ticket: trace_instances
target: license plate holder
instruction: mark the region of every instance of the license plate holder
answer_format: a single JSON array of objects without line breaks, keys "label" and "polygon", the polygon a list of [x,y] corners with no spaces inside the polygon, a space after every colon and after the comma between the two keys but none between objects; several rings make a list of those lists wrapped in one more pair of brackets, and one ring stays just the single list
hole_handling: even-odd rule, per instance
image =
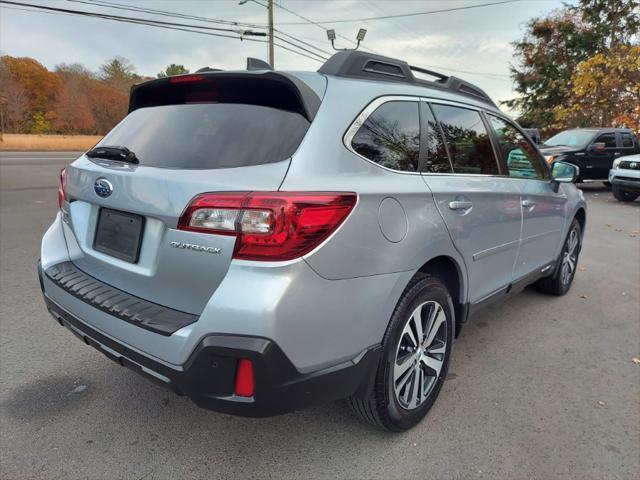
[{"label": "license plate holder", "polygon": [[97,251],[131,263],[137,263],[140,251],[144,222],[144,217],[140,215],[105,208],[101,208],[99,212],[94,241],[93,248]]}]

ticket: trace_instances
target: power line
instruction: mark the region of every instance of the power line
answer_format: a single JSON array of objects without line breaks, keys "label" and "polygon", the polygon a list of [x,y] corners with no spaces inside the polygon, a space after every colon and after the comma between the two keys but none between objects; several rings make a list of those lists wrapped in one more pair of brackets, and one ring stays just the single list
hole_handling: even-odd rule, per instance
[{"label": "power line", "polygon": [[[264,26],[250,23],[229,20],[215,19],[207,17],[192,15],[188,15],[173,11],[161,10],[115,2],[111,2],[103,0],[66,0],[70,2],[79,3],[110,8],[140,12],[174,18],[181,18],[219,24],[243,26],[258,28],[264,28]],[[277,32],[304,45],[308,46],[328,55],[333,54],[316,46],[278,29],[273,29]],[[300,46],[281,38],[282,41],[292,45],[304,51],[319,56],[325,60],[325,58]]]},{"label": "power line", "polygon": [[[0,5],[0,8],[23,11],[33,13],[44,13],[52,15],[77,15],[103,19],[104,20],[111,20],[134,24],[179,31],[217,37],[232,38],[236,40],[244,40],[261,43],[267,43],[266,40],[260,40],[253,38],[243,38],[230,35],[194,30],[187,28],[174,27],[166,25],[160,25],[153,23],[148,23],[146,19],[134,20],[122,20],[103,16],[98,14],[94,15],[86,15],[73,13],[41,10],[31,10],[27,8],[11,7],[4,5]],[[292,48],[276,43],[275,45],[280,48],[317,62],[321,63],[324,61],[317,58],[295,50]],[[10,2],[6,0],[0,0],[0,4],[24,5],[30,7],[33,5],[14,2]],[[38,8],[39,6],[32,6]]]},{"label": "power line", "polygon": [[[456,11],[479,8],[510,3],[518,2],[523,0],[502,0],[500,1],[487,3],[442,9],[402,14],[398,14],[379,16],[350,19],[322,20],[318,21],[317,24],[327,24],[348,23],[370,21],[384,20],[396,18],[419,16]],[[306,23],[300,22],[281,22],[280,25],[303,25]],[[281,8],[288,11],[301,18],[304,18],[294,13],[281,5],[277,5]]]},{"label": "power line", "polygon": [[93,12],[60,8],[16,2],[7,0],[0,0],[0,3],[34,8],[49,11],[53,11],[84,16],[94,17],[118,21],[135,22],[143,22],[151,24],[192,28],[196,28],[214,31],[227,32],[235,33],[241,35],[249,35],[264,36],[264,32],[253,32],[244,30],[215,27],[209,27],[196,25],[171,22],[166,22],[158,20],[149,19],[145,19],[137,17],[129,17]]},{"label": "power line", "polygon": [[[280,22],[279,25],[297,25],[312,24],[320,28],[326,32],[327,30],[320,22],[316,22],[288,8],[276,3],[275,5],[279,8],[305,21],[304,23],[296,22],[292,22],[286,23]],[[351,43],[356,43],[351,39],[339,34],[335,34],[339,37]],[[258,0],[252,0],[259,5],[266,6]],[[367,49],[375,53],[373,50]]]},{"label": "power line", "polygon": [[171,11],[155,9],[133,5],[107,1],[103,0],[66,0],[70,2],[79,3],[121,10],[125,10],[151,14],[168,17],[202,21],[227,25],[242,26],[256,28],[265,28],[264,25],[253,24],[251,23],[220,19],[216,19],[194,15],[190,15]]}]

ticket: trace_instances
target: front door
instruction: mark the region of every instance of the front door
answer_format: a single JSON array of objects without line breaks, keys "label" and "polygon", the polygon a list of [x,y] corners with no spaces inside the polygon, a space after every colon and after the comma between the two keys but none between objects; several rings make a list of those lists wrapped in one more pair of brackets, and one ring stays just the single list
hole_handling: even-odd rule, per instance
[{"label": "front door", "polygon": [[556,192],[550,181],[548,168],[536,149],[520,130],[508,120],[489,114],[488,117],[500,147],[503,162],[506,167],[510,179],[520,193],[523,220],[521,240],[513,272],[514,282],[548,268],[553,264],[559,253],[564,225],[566,198],[561,188]]},{"label": "front door", "polygon": [[[587,149],[584,159],[584,165],[585,171],[581,173],[581,177],[585,179],[600,180],[607,180],[609,171],[612,167],[613,161],[618,150],[616,136],[615,132],[601,134],[594,139],[592,143]],[[604,148],[602,149],[596,147],[597,144],[604,144]]]}]

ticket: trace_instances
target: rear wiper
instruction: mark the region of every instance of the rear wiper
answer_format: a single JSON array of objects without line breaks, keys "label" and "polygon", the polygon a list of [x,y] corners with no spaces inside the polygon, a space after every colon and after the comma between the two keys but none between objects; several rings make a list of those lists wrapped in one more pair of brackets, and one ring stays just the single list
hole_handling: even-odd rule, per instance
[{"label": "rear wiper", "polygon": [[139,160],[134,152],[130,151],[127,147],[121,146],[99,146],[88,151],[85,155],[90,158],[98,158],[122,161],[134,164],[138,164]]}]

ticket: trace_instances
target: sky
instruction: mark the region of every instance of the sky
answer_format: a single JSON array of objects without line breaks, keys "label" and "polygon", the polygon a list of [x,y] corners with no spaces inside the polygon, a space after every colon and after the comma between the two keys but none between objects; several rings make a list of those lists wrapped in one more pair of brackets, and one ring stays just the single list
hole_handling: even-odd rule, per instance
[{"label": "sky", "polygon": [[[332,53],[324,28],[332,28],[341,36],[354,39],[359,28],[367,28],[367,34],[361,47],[420,66],[469,80],[483,89],[496,101],[515,97],[509,74],[509,65],[514,62],[512,42],[521,38],[527,21],[562,7],[562,0],[517,0],[504,4],[446,12],[379,20],[357,20],[365,18],[470,6],[497,1],[492,0],[274,0],[274,28]],[[193,71],[204,66],[226,69],[243,69],[246,64],[246,56],[267,59],[267,44],[85,17],[18,10],[16,6],[0,4],[0,52],[4,55],[33,57],[51,70],[59,63],[81,63],[96,72],[102,63],[115,56],[123,56],[131,61],[139,74],[153,76],[170,63],[182,64]],[[267,8],[251,0],[240,6],[238,0],[103,0],[103,1],[211,18],[263,25],[267,22]],[[227,28],[223,25],[163,17],[88,4],[91,0],[13,0],[19,2],[118,15]],[[275,56],[276,70],[317,70],[321,62],[276,47]],[[354,46],[339,36],[336,47]],[[287,9],[322,25],[311,24],[292,14]],[[344,23],[324,23],[333,20],[356,20]],[[265,31],[257,26],[254,31]]]}]

